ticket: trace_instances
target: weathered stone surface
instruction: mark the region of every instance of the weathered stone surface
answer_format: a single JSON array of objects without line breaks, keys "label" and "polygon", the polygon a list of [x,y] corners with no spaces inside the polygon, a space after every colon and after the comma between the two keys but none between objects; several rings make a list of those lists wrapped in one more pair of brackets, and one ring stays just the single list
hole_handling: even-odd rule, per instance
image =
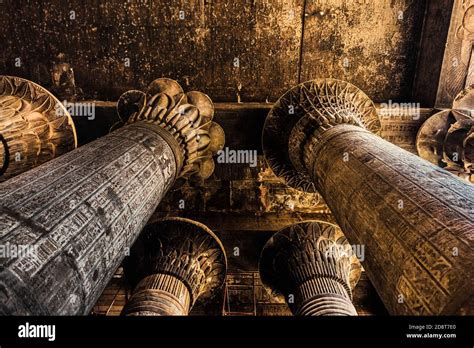
[{"label": "weathered stone surface", "polygon": [[142,121],[157,125],[166,130],[163,135],[177,140],[182,156],[178,156],[179,166],[183,166],[178,177],[184,181],[190,179],[203,181],[213,174],[214,166],[213,155],[223,148],[225,141],[225,134],[221,127],[212,120],[214,116],[214,107],[211,99],[201,92],[193,91],[185,93],[180,85],[174,80],[167,78],[160,78],[153,81],[147,88],[145,92],[139,93],[135,98],[130,98],[130,92],[125,93],[119,100],[118,109],[120,121],[111,128],[115,129],[124,125]]},{"label": "weathered stone surface", "polygon": [[455,110],[448,110],[435,114],[425,122],[420,129],[417,138],[417,148],[419,156],[430,162],[470,182],[474,182],[474,173],[473,162],[474,151],[473,147],[474,119],[462,113]]},{"label": "weathered stone surface", "polygon": [[[153,91],[155,95],[146,95],[148,102],[144,102],[139,112],[132,114],[123,127],[104,137],[8,181],[0,185],[0,246],[27,247],[27,252],[20,254],[3,254],[0,260],[0,314],[87,314],[118,267],[136,238],[165,194],[187,167],[199,166],[201,159],[213,157],[209,145],[212,141],[199,142],[208,134],[201,123],[203,119],[197,105],[187,104],[184,93],[169,95],[162,92],[167,88],[178,83],[168,80],[156,80],[161,87]],[[199,152],[207,155],[198,157]]]},{"label": "weathered stone surface", "polygon": [[[363,86],[369,95],[378,101],[408,99],[417,59],[417,45],[422,26],[425,1],[396,0],[344,1],[339,0],[235,1],[200,0],[184,1],[146,0],[110,1],[104,0],[70,1],[66,4],[57,0],[31,0],[20,5],[14,0],[3,0],[0,4],[0,23],[5,30],[4,46],[9,48],[0,52],[0,72],[29,78],[49,88],[54,86],[51,72],[56,71],[58,65],[68,63],[74,74],[75,95],[68,94],[73,88],[62,86],[55,91],[63,96],[114,101],[125,91],[136,88],[143,89],[155,75],[172,77],[185,82],[186,88],[205,91],[214,101],[274,101],[286,90],[295,84],[330,73],[332,77],[346,79]],[[15,66],[15,58],[21,58],[22,66]],[[346,57],[350,65],[345,66]]]},{"label": "weathered stone surface", "polygon": [[473,48],[474,36],[474,0],[454,0],[453,12],[445,50],[443,63],[438,88],[436,102],[435,106],[439,108],[450,108],[457,95],[463,90],[474,83],[474,52]]},{"label": "weathered stone surface", "polygon": [[77,142],[75,127],[70,115],[63,105],[49,92],[42,87],[30,81],[21,78],[8,76],[0,76],[0,182],[24,172],[76,148]]},{"label": "weathered stone surface", "polygon": [[306,2],[302,47],[301,70],[299,83],[321,77],[329,77],[348,81],[360,87],[374,100],[381,102],[389,100],[408,100],[411,96],[413,77],[415,75],[417,47],[420,37],[426,1],[409,2],[402,0],[315,0]]},{"label": "weathered stone surface", "polygon": [[381,124],[373,103],[361,90],[349,83],[333,79],[319,79],[301,84],[293,88],[277,101],[265,121],[263,132],[263,148],[266,160],[276,175],[283,177],[289,186],[307,192],[315,192],[314,182],[305,168],[304,161],[302,157],[303,153],[298,149],[301,145],[299,139],[307,132],[322,132],[339,123],[347,123],[366,127],[376,133],[380,132]]},{"label": "weathered stone surface", "polygon": [[144,123],[138,123],[124,128],[48,163],[3,183],[0,188],[1,206],[0,223],[1,245],[26,245],[32,248],[32,254],[19,257],[6,257],[1,259],[0,283],[2,288],[0,314],[87,314],[125,256],[127,251],[166,192],[172,185],[179,170],[176,165],[174,152],[160,134]]},{"label": "weathered stone surface", "polygon": [[263,250],[260,260],[260,275],[264,284],[268,287],[270,291],[281,296],[288,304],[294,315],[313,316],[358,315],[351,301],[352,297],[352,290],[358,282],[361,272],[361,265],[339,227],[329,223],[317,221],[310,221],[290,226],[277,233],[268,241]]},{"label": "weathered stone surface", "polygon": [[[372,134],[359,121],[361,116],[376,113],[367,108],[363,113],[342,113],[350,119],[340,118],[339,107],[331,108],[331,101],[343,100],[345,83],[327,79],[328,89],[319,89],[321,94],[300,94],[302,105],[312,105],[304,115],[294,114],[300,118],[292,138],[295,145],[288,149],[293,152],[290,156],[272,156],[274,170],[281,173],[282,166],[301,165],[304,171],[324,198],[349,241],[353,244],[365,245],[366,251],[364,267],[390,313],[403,315],[420,314],[431,315],[463,313],[472,313],[472,296],[473,264],[472,243],[474,227],[474,186]],[[287,121],[290,116],[277,104],[276,109],[269,117],[274,130],[278,129],[278,119],[282,120],[280,127],[290,133],[287,127],[295,124]],[[347,102],[350,108],[354,94],[350,93]],[[301,160],[296,163],[289,162],[289,158]],[[323,81],[314,81],[319,86]]]},{"label": "weathered stone surface", "polygon": [[[472,313],[473,309],[467,302],[472,295],[473,265],[472,241],[474,228],[474,186],[457,178],[445,171],[373,135],[358,128],[342,125],[329,132],[313,153],[316,160],[311,170],[321,193],[326,199],[339,224],[351,242],[365,245],[367,252],[364,267],[390,313],[405,315],[430,315]],[[344,162],[343,153],[349,154],[349,160]],[[341,186],[341,173],[346,173],[343,182]]]},{"label": "weathered stone surface", "polygon": [[158,273],[143,278],[134,289],[131,297],[123,309],[122,315],[129,316],[184,316],[189,314],[190,306],[190,294],[185,284],[177,278],[170,275]]}]

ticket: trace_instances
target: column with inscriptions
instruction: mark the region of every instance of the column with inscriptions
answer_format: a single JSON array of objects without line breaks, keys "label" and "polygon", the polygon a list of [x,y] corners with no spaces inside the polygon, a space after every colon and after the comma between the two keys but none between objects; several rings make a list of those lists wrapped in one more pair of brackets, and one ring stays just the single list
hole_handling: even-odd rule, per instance
[{"label": "column with inscriptions", "polygon": [[214,106],[208,97],[197,92],[184,93],[174,80],[161,79],[153,81],[146,94],[138,91],[126,93],[119,103],[119,110],[124,126],[104,137],[10,180],[0,185],[0,310],[0,314],[68,315],[88,313],[164,195],[178,178],[191,173],[198,174],[203,163],[212,160],[212,148],[223,139],[212,140],[210,127],[219,127],[211,122]]},{"label": "column with inscriptions", "polygon": [[131,252],[131,256],[125,260],[125,274],[134,289],[131,297],[124,308],[122,314],[129,316],[156,316],[187,315],[198,298],[210,297],[217,289],[221,289],[225,279],[226,271],[226,258],[224,249],[220,241],[209,228],[197,222],[180,218],[169,218],[147,226],[134,245]]},{"label": "column with inscriptions", "polygon": [[306,316],[345,316],[358,315],[352,303],[352,291],[360,278],[361,266],[355,254],[338,226],[326,222],[310,221],[289,226],[276,234],[266,244],[261,254],[259,266],[262,282],[278,297],[283,297],[295,315]]},{"label": "column with inscriptions", "polygon": [[299,85],[290,91],[277,102],[266,120],[263,136],[265,156],[275,173],[286,179],[288,184],[305,191],[320,192],[329,206],[342,230],[352,244],[364,245],[366,253],[363,265],[389,312],[401,315],[428,315],[473,313],[472,285],[473,281],[474,186],[386,141],[377,136],[380,126],[375,108],[369,98],[361,91],[349,83],[331,79],[321,79]]}]

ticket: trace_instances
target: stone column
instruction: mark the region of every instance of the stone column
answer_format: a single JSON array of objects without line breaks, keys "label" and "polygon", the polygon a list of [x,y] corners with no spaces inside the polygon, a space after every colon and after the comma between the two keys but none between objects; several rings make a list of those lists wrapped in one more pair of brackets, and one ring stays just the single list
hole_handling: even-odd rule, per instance
[{"label": "stone column", "polygon": [[259,267],[262,283],[278,297],[285,299],[294,315],[307,316],[343,316],[358,315],[352,303],[352,290],[358,282],[361,272],[361,266],[351,247],[338,226],[325,222],[311,221],[297,224],[288,227],[275,234],[266,244],[261,254]]},{"label": "stone column", "polygon": [[[209,137],[211,127],[218,127],[211,122],[213,106],[209,98],[197,92],[185,94],[174,80],[161,79],[154,81],[147,92],[127,93],[121,100],[119,109],[125,125],[111,134],[1,184],[0,195],[0,314],[67,315],[88,314],[90,310],[160,201],[178,177],[192,173],[198,173],[203,162],[212,160],[211,150],[214,143]],[[141,97],[131,102],[130,94]]]},{"label": "stone column", "polygon": [[459,94],[454,101],[452,110],[444,110],[434,115],[423,123],[418,132],[416,142],[417,151],[420,157],[464,179],[474,183],[474,84]]},{"label": "stone column", "polygon": [[203,298],[211,296],[215,290],[221,288],[224,283],[226,272],[226,258],[224,249],[221,243],[211,230],[204,225],[194,221],[180,218],[169,218],[147,226],[134,245],[131,252],[131,256],[125,259],[125,275],[134,288],[133,294],[124,308],[122,314],[130,316],[158,316],[187,315],[198,298]]},{"label": "stone column", "polygon": [[474,186],[416,156],[405,151],[377,136],[380,126],[374,105],[365,94],[349,83],[331,79],[320,79],[303,84],[291,90],[277,102],[267,118],[263,135],[264,150],[268,162],[276,174],[286,179],[289,185],[307,191],[320,191],[344,233],[352,244],[364,244],[366,252],[364,268],[390,313],[401,315],[426,315],[465,314],[473,312],[472,284],[473,280]]},{"label": "stone column", "polygon": [[77,140],[75,128],[71,117],[63,105],[48,91],[35,83],[18,77],[0,76],[0,182],[4,181],[57,157],[76,148]]}]

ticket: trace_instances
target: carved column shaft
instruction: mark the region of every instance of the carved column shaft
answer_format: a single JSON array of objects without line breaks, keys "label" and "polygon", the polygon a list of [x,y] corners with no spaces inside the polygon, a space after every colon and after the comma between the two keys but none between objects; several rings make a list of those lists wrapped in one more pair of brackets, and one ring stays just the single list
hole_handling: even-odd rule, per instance
[{"label": "carved column shaft", "polygon": [[345,234],[353,243],[365,245],[368,253],[364,266],[389,311],[395,314],[414,314],[427,315],[455,313],[463,308],[471,293],[473,260],[471,237],[474,230],[474,186],[460,180],[443,170],[359,127],[347,125],[339,125],[310,140],[305,149],[306,164],[318,190],[323,196]]},{"label": "carved column shaft", "polygon": [[313,221],[296,224],[288,227],[279,232],[268,241],[261,255],[259,268],[262,281],[275,295],[285,300],[295,315],[310,316],[358,315],[352,303],[352,290],[360,278],[361,268],[357,259],[339,227],[329,223]]},{"label": "carved column shaft", "polygon": [[2,246],[30,246],[28,254],[1,259],[0,283],[0,314],[36,314],[41,315],[64,314],[87,314],[126,254],[126,248],[131,246],[164,195],[173,183],[179,169],[175,156],[180,147],[156,125],[139,122],[125,127],[109,135],[10,180],[0,186],[0,242]]},{"label": "carved column shaft", "polygon": [[[158,79],[151,84],[147,93],[137,91],[125,94],[119,104],[119,112],[123,122],[122,127],[109,135],[10,180],[0,185],[0,248],[22,247],[27,252],[12,254],[0,253],[0,314],[68,315],[88,314],[99,296],[161,200],[177,179],[187,173],[201,173],[202,163],[212,161],[213,136],[209,134],[210,127],[219,128],[211,122],[213,115],[213,104],[207,96],[198,92],[184,93],[177,82],[167,79]],[[222,133],[214,132],[219,135],[218,143],[222,144]]]},{"label": "carved column shaft", "polygon": [[263,138],[265,155],[272,169],[292,186],[305,191],[320,192],[335,216],[338,223],[351,243],[364,245],[366,253],[364,267],[390,313],[400,315],[433,315],[474,313],[474,300],[472,289],[474,264],[473,247],[474,219],[474,186],[373,134],[379,132],[380,124],[376,110],[370,99],[360,90],[347,82],[331,79],[318,79],[300,85],[292,89],[277,102],[266,120]]}]

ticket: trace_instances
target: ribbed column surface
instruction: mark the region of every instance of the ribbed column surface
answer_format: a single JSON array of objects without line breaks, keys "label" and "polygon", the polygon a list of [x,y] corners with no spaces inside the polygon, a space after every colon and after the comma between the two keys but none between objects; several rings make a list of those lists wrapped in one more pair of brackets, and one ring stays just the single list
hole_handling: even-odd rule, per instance
[{"label": "ribbed column surface", "polygon": [[137,286],[127,304],[123,310],[122,315],[131,316],[174,316],[179,315],[183,316],[188,315],[190,307],[190,296],[189,291],[183,282],[171,275],[160,274],[156,274],[144,278]]},{"label": "ribbed column surface", "polygon": [[295,303],[299,304],[297,311],[297,315],[306,316],[356,316],[357,312],[351,301],[351,298],[346,289],[338,280],[325,277],[319,277],[321,278],[312,279],[301,284],[295,294]]}]

